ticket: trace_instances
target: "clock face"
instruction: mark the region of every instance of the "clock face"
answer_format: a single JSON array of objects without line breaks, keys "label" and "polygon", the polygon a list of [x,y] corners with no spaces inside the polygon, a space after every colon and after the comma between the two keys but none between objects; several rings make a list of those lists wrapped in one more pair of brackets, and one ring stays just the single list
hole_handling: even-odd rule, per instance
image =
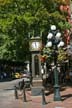
[{"label": "clock face", "polygon": [[30,45],[29,49],[30,47],[30,51],[35,51],[33,52],[37,51],[41,51],[42,46],[42,42],[41,38],[37,38],[33,37],[35,38],[31,38],[29,42],[29,47]]},{"label": "clock face", "polygon": [[32,42],[31,48],[32,47],[34,49],[39,49],[40,47],[40,43],[38,42]]}]

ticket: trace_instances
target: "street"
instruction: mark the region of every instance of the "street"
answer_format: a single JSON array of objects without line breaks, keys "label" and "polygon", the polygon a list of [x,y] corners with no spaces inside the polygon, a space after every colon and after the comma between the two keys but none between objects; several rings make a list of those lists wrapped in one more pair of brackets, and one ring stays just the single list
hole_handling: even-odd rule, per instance
[{"label": "street", "polygon": [[61,95],[61,99],[63,100],[55,102],[53,99],[54,93],[49,93],[49,94],[45,96],[45,99],[47,103],[46,105],[42,105],[42,96],[31,96],[31,91],[26,91],[26,100],[28,101],[24,102],[22,97],[19,97],[19,99],[15,99],[14,92],[14,85],[18,83],[18,82],[22,80],[23,79],[19,79],[15,80],[3,82],[0,82],[0,108],[6,108],[4,107],[11,108],[49,108],[47,107],[54,108],[71,108],[72,106],[72,86],[67,86],[63,88],[64,89],[60,91]]},{"label": "street", "polygon": [[16,83],[17,85],[20,80],[21,82],[23,78],[19,79],[17,79],[9,81],[0,82],[0,90],[9,89],[13,89],[13,88]]},{"label": "street", "polygon": [[[4,82],[0,82],[0,102],[4,100],[12,99],[12,97],[15,98],[13,97],[14,93],[14,85],[18,83],[18,81],[22,80],[21,79],[17,79],[17,80],[8,81]],[[10,98],[10,96],[11,96],[11,97]]]},{"label": "street", "polygon": [[23,101],[19,99],[20,100],[16,100],[14,94],[14,85],[17,84],[19,84],[17,83],[23,79],[18,79],[10,81],[0,82],[0,108],[6,108],[4,107],[11,108],[21,108],[19,107],[23,108],[24,104],[24,102]]}]

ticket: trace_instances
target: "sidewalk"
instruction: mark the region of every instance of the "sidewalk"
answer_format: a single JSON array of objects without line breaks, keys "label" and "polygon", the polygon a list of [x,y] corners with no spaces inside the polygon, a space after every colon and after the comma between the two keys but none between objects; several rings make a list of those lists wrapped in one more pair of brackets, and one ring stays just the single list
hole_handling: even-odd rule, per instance
[{"label": "sidewalk", "polygon": [[26,91],[26,98],[27,102],[23,102],[23,98],[20,96],[19,95],[19,99],[15,99],[14,95],[14,91],[13,91],[9,94],[5,94],[9,96],[8,97],[6,100],[6,98],[2,100],[1,98],[0,101],[0,108],[7,108],[5,107],[10,108],[72,108],[72,87],[66,87],[62,90],[61,90],[60,94],[61,92],[61,99],[63,100],[59,101],[55,101],[57,102],[53,101],[53,95],[55,94],[52,93],[48,95],[45,96],[45,97],[47,104],[46,105],[42,105],[42,97],[40,96],[31,96],[31,91]]},{"label": "sidewalk", "polygon": [[[61,95],[61,99],[63,100],[59,101],[53,101],[53,98],[54,94],[52,93],[46,96],[45,97],[47,104],[45,105],[42,105],[42,97],[37,96],[39,97],[32,97],[32,108],[42,108],[44,106],[44,108],[72,108],[72,87],[66,87],[62,89],[60,93]],[[29,108],[31,107],[26,107]]]}]

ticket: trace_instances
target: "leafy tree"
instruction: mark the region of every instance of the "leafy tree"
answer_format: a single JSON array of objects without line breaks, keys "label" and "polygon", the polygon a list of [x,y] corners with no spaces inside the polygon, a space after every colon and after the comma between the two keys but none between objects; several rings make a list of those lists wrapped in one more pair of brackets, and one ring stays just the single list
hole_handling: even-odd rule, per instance
[{"label": "leafy tree", "polygon": [[59,29],[63,32],[64,28],[70,28],[70,26],[67,21],[65,15],[60,12],[59,7],[61,3],[60,0],[0,0],[0,58],[3,59],[20,60],[22,61],[28,59],[29,49],[29,38],[28,34],[30,31],[31,36],[33,35],[33,31],[34,31],[34,35],[40,35],[40,32],[44,33],[43,34],[42,38],[45,45],[46,39],[46,38],[49,28],[51,24],[56,24]]}]

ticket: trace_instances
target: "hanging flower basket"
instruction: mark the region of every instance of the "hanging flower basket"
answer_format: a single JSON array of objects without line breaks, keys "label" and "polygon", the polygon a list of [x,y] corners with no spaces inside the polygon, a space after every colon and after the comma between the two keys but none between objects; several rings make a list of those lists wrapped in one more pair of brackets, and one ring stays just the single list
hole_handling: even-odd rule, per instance
[{"label": "hanging flower basket", "polygon": [[47,55],[41,55],[41,59],[40,57],[42,63],[44,63],[45,62],[47,57],[45,56]]}]

